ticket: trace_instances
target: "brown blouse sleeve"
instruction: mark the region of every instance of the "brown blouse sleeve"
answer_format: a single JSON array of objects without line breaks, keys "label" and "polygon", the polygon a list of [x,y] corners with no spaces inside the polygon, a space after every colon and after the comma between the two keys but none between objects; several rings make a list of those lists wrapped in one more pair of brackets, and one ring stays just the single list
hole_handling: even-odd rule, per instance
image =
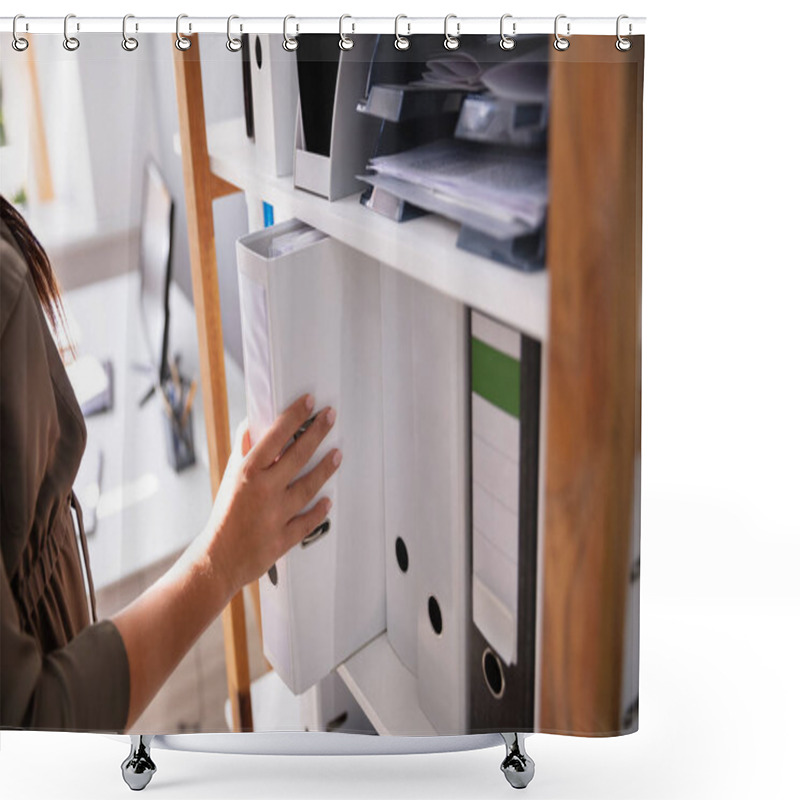
[{"label": "brown blouse sleeve", "polygon": [[[25,261],[2,233],[0,240],[0,463],[0,675],[0,726],[63,730],[124,730],[127,720],[130,691],[129,663],[124,643],[116,626],[109,619],[80,628],[58,645],[44,644],[22,617],[16,581],[35,526],[41,526],[39,509],[45,490],[61,498],[61,487],[54,489],[52,463],[68,457],[55,444],[67,446],[63,427],[59,424],[48,365],[46,326]],[[68,616],[79,600],[85,606],[85,597],[54,597],[54,611]],[[50,529],[45,532],[52,542],[56,517],[48,512]],[[63,486],[64,494],[72,487]]]},{"label": "brown blouse sleeve", "polygon": [[43,656],[36,640],[21,630],[15,603],[0,552],[0,726],[74,731],[124,731],[127,720],[129,699],[129,665],[124,643],[116,626],[108,619],[86,627],[64,647]]}]

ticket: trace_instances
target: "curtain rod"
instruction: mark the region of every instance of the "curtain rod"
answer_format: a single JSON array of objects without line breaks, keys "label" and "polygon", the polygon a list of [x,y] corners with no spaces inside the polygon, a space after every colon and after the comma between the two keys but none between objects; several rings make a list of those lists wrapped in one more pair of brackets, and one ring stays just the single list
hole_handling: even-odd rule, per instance
[{"label": "curtain rod", "polygon": [[[286,23],[284,18],[235,17],[231,29],[235,35],[245,33],[284,34],[286,24],[291,35],[306,33],[356,34],[360,33],[395,34],[397,24],[402,35],[431,34],[445,34],[445,18],[401,16],[398,21],[393,17],[358,17],[346,15],[341,22],[339,17],[315,17],[291,16]],[[616,17],[572,17],[559,14],[558,29],[562,35],[616,35],[618,22]],[[446,29],[455,35],[486,34],[500,33],[501,17],[461,17],[450,15]],[[554,33],[556,17],[516,17],[504,14],[503,30],[514,35]],[[69,15],[70,34],[101,33],[122,33],[122,17],[85,17]],[[194,33],[208,33],[227,34],[229,20],[225,17],[204,17],[181,15],[180,30],[183,35]],[[177,20],[173,17],[143,17],[129,16],[126,27],[129,35],[147,33],[175,33]],[[17,21],[17,34],[64,34],[65,17],[21,17]],[[623,36],[640,35],[644,33],[646,19],[642,17],[625,17],[621,32]],[[0,32],[12,33],[13,17],[1,17]]]}]

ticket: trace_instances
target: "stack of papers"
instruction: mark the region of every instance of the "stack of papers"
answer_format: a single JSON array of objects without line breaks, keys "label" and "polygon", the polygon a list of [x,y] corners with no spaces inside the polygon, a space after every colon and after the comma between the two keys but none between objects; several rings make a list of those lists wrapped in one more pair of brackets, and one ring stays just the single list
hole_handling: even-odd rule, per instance
[{"label": "stack of papers", "polygon": [[456,89],[472,92],[489,90],[494,96],[520,103],[546,103],[548,67],[546,58],[535,52],[528,52],[515,58],[486,67],[471,55],[463,52],[452,52],[428,60],[421,80],[414,83],[421,86]]},{"label": "stack of papers", "polygon": [[431,86],[432,85],[463,90],[474,91],[482,89],[481,78],[484,69],[475,58],[465,52],[452,52],[426,61],[426,69],[419,84]]},{"label": "stack of papers", "polygon": [[546,166],[544,156],[529,151],[495,147],[457,140],[442,140],[394,155],[373,158],[368,166],[376,174],[360,176],[362,180],[429,211],[441,214],[495,238],[507,239],[532,233],[541,228],[545,217],[547,201]]},{"label": "stack of papers", "polygon": [[272,258],[277,258],[302,249],[326,237],[326,234],[304,223],[300,223],[288,232],[276,236],[270,241],[267,257]]},{"label": "stack of papers", "polygon": [[544,104],[547,100],[548,65],[533,53],[528,53],[505,63],[500,63],[486,70],[481,77],[482,84],[496,97],[524,104]]}]

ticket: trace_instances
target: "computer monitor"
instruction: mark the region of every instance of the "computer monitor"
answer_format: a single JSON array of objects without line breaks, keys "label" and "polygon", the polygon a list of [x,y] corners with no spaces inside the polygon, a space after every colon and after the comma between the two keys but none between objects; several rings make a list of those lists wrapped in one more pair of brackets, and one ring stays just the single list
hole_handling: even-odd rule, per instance
[{"label": "computer monitor", "polygon": [[153,160],[149,159],[145,166],[140,234],[139,269],[141,277],[140,305],[149,360],[153,368],[156,381],[163,382],[168,375],[169,291],[171,278],[172,238],[174,203],[161,173]]}]

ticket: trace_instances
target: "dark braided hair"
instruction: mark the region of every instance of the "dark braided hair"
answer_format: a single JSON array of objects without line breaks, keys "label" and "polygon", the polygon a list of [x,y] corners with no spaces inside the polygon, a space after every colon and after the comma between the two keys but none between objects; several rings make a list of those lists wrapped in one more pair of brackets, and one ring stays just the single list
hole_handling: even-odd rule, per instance
[{"label": "dark braided hair", "polygon": [[0,218],[7,226],[12,234],[26,261],[42,306],[53,331],[65,330],[65,319],[59,285],[49,260],[42,246],[20,213],[0,194]]}]

